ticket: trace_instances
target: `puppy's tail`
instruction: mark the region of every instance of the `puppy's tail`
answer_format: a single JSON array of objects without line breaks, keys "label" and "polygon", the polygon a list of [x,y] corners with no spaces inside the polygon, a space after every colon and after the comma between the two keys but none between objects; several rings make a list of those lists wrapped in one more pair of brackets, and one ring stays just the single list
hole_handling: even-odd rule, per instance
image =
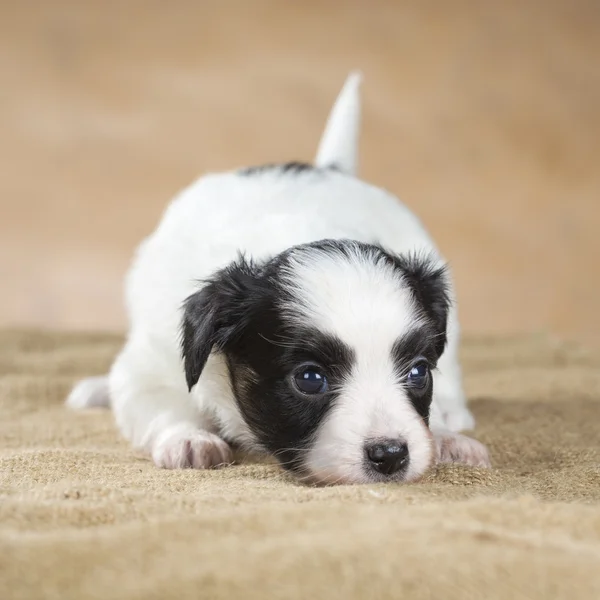
[{"label": "puppy's tail", "polygon": [[78,410],[90,408],[108,408],[110,405],[108,376],[98,376],[84,379],[78,382],[73,388],[66,401],[66,405],[72,409]]},{"label": "puppy's tail", "polygon": [[348,77],[331,111],[323,134],[321,138],[315,162],[317,167],[334,167],[343,172],[352,175],[356,174],[358,159],[358,145],[361,107],[360,102],[360,86],[363,76],[358,72],[353,72]]}]

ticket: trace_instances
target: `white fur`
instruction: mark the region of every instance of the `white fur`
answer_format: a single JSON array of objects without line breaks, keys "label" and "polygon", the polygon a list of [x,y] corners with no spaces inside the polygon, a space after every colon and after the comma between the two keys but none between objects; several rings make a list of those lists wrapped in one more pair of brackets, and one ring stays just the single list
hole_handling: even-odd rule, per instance
[{"label": "white fur", "polygon": [[363,77],[356,71],[349,76],[332,109],[319,145],[315,161],[315,166],[326,167],[334,165],[340,170],[348,174],[356,174],[358,159],[358,142],[360,127],[360,103],[359,88]]},{"label": "white fur", "polygon": [[76,410],[87,408],[102,407],[107,407],[109,404],[109,393],[108,380],[106,376],[96,376],[87,378],[78,382],[73,388],[66,401],[67,406]]},{"label": "white fur", "polygon": [[300,324],[308,322],[314,327],[336,334],[352,348],[361,351],[368,342],[370,348],[367,354],[380,349],[390,351],[398,336],[419,325],[415,318],[413,297],[398,273],[392,266],[383,263],[375,264],[357,250],[348,258],[341,253],[296,251],[291,254],[289,271],[283,274],[286,286],[293,291],[294,300],[285,307],[288,312],[294,313]]},{"label": "white fur", "polygon": [[[160,467],[208,467],[228,461],[229,455],[216,436],[219,432],[249,448],[256,442],[240,415],[231,392],[224,358],[214,353],[191,394],[187,390],[178,344],[182,301],[198,288],[198,282],[235,259],[240,249],[256,260],[266,259],[293,246],[326,238],[348,238],[369,243],[377,242],[393,252],[425,251],[443,259],[417,217],[392,194],[340,172],[309,171],[287,176],[275,170],[247,177],[233,172],[203,176],[173,199],[156,230],[140,245],[126,281],[126,299],[130,325],[128,340],[110,371],[109,382],[111,404],[121,431],[137,447],[144,448]],[[356,471],[326,466],[333,460],[327,444],[344,446],[349,458],[359,452],[359,438],[365,435],[386,435],[393,428],[411,440],[411,477],[422,474],[433,453],[430,435],[406,402],[396,400],[401,391],[395,386],[388,352],[397,336],[413,326],[409,295],[392,279],[357,263],[354,268],[322,262],[299,265],[293,283],[305,293],[310,316],[342,336],[358,353],[358,365],[346,387],[344,404],[331,413],[313,450],[312,463],[323,471],[323,481],[335,478],[358,482]],[[431,428],[443,431],[474,426],[465,404],[458,358],[459,327],[454,305],[449,314],[449,342],[435,377]],[[344,172],[355,172],[359,114],[358,79],[355,75],[346,85],[329,122],[318,154],[318,164],[336,163]],[[76,386],[68,402],[83,407],[87,391],[92,404],[102,383]],[[369,321],[372,337],[367,337],[359,318],[370,310],[380,318]],[[375,389],[366,390],[366,381],[375,381]]]}]

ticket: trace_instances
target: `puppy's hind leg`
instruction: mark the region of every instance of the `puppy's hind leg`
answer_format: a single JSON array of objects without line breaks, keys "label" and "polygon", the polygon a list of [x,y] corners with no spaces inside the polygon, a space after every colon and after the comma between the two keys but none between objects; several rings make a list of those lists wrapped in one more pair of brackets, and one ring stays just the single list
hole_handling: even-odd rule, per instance
[{"label": "puppy's hind leg", "polygon": [[108,376],[97,376],[84,379],[75,384],[66,401],[67,407],[77,410],[91,408],[108,408],[110,404]]},{"label": "puppy's hind leg", "polygon": [[110,393],[116,421],[124,435],[133,443],[134,447],[142,449],[151,455],[154,462],[158,467],[173,469],[187,467],[201,469],[224,465],[233,462],[229,445],[212,431],[213,427],[209,420],[200,413],[187,389],[181,367],[175,359],[172,365],[167,355],[163,356],[161,350],[151,346],[151,342],[130,340],[114,364],[110,374]]}]

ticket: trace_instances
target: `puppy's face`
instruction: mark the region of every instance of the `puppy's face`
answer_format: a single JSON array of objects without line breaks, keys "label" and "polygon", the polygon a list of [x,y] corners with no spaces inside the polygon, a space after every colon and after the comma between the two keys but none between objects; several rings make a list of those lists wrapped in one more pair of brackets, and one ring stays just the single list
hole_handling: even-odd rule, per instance
[{"label": "puppy's face", "polygon": [[303,480],[315,483],[353,483],[387,481],[411,481],[420,477],[432,461],[432,443],[427,423],[432,395],[432,372],[445,344],[448,301],[444,271],[427,257],[397,257],[376,246],[347,241],[323,241],[291,249],[260,266],[240,260],[217,274],[206,286],[187,300],[183,330],[183,348],[188,386],[194,386],[211,351],[226,353],[233,391],[241,414],[259,444]]}]

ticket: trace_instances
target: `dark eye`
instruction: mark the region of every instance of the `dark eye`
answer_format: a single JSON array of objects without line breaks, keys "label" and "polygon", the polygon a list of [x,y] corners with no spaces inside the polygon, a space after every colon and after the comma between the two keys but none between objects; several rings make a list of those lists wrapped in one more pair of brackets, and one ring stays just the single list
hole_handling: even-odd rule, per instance
[{"label": "dark eye", "polygon": [[295,385],[302,393],[312,395],[324,393],[328,387],[327,379],[323,373],[316,367],[305,367],[295,374],[294,379]]},{"label": "dark eye", "polygon": [[407,380],[411,387],[418,388],[418,389],[423,388],[427,385],[429,378],[429,367],[425,362],[421,362],[414,365],[411,369],[407,377]]}]

